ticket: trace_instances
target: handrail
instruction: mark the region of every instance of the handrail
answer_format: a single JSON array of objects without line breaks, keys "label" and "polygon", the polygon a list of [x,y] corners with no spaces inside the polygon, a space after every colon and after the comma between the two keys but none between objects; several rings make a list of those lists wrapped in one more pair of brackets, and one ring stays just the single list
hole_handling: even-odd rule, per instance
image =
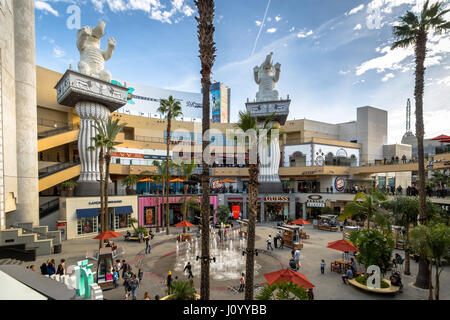
[{"label": "handrail", "polygon": [[79,125],[67,124],[65,126],[49,130],[48,131],[38,132],[38,139],[41,139],[56,135],[61,133],[71,131],[77,129],[79,129]]},{"label": "handrail", "polygon": [[59,199],[55,199],[45,203],[39,207],[39,215],[40,219],[44,218],[45,217],[49,214],[59,209]]},{"label": "handrail", "polygon": [[69,168],[77,165],[80,163],[79,160],[75,160],[77,161],[71,163],[71,162],[58,163],[58,164],[47,167],[41,170],[41,172],[39,172],[39,179],[46,177],[55,173]]}]

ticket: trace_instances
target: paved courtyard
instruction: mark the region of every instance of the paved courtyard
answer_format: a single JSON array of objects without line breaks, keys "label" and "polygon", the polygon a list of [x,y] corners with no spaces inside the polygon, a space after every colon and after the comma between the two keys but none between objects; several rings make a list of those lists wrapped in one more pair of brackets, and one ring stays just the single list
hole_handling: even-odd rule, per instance
[{"label": "paved courtyard", "polygon": [[[377,295],[361,291],[342,282],[340,274],[330,271],[330,263],[342,256],[341,252],[326,248],[328,242],[342,239],[342,233],[317,230],[308,225],[304,229],[310,235],[310,239],[303,240],[304,246],[301,252],[301,271],[315,286],[314,290],[315,300],[341,299],[349,300],[392,299],[410,299],[419,300],[428,298],[428,291],[416,288],[412,285],[418,270],[418,264],[411,260],[411,276],[402,275],[404,287],[403,293],[392,296]],[[152,249],[149,255],[144,254],[145,244],[135,242],[124,242],[122,238],[116,239],[115,244],[124,247],[125,252],[119,259],[124,259],[132,265],[133,271],[137,273],[138,269],[142,268],[144,272],[143,280],[140,286],[138,298],[142,298],[145,292],[149,292],[152,298],[156,295],[165,296],[165,280],[168,270],[173,270],[173,277],[178,276],[179,280],[187,279],[186,275],[180,271],[174,271],[174,266],[176,254],[176,234],[181,230],[171,229],[172,235],[161,233],[156,235],[152,242]],[[67,267],[86,257],[86,252],[98,249],[98,241],[90,239],[77,239],[63,242],[63,253],[49,256],[40,256],[36,262],[37,269],[47,258],[55,259],[58,264],[60,258],[65,258]],[[256,262],[262,266],[255,278],[255,285],[265,285],[263,274],[287,267],[291,254],[291,248],[284,249],[276,249],[268,255],[263,253],[256,257]],[[225,281],[211,280],[211,299],[221,299],[226,300],[235,299],[239,300],[243,299],[243,293],[238,293],[228,288],[239,286],[239,279]],[[275,225],[266,224],[257,226],[257,234],[256,247],[261,250],[266,250],[266,240],[269,233],[273,237],[276,232]],[[441,285],[440,292],[440,298],[450,300],[450,269],[447,265],[441,273],[440,281]],[[115,289],[104,291],[104,299],[124,299],[124,289],[122,285]],[[326,270],[324,276],[320,272],[320,263],[322,258],[326,261]],[[198,292],[200,286],[198,274],[194,274],[194,282]],[[398,251],[403,257],[404,251]],[[96,261],[90,260],[94,264],[96,268]]]}]

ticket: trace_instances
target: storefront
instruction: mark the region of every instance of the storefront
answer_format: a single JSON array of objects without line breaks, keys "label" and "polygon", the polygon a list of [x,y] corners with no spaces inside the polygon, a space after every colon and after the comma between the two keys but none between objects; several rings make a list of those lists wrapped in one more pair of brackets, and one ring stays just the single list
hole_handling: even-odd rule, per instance
[{"label": "storefront", "polygon": [[[139,224],[148,227],[154,227],[158,226],[161,227],[166,225],[166,217],[162,215],[162,206],[166,204],[166,198],[153,196],[140,196],[138,201],[139,205]],[[169,216],[170,226],[183,220],[182,213],[184,200],[184,196],[169,196]],[[210,202],[211,212],[214,213],[218,203],[218,196],[210,196]],[[188,214],[187,220],[195,224],[199,222],[198,216],[191,210]],[[196,201],[201,202],[201,197],[195,197]],[[190,200],[192,196],[187,196],[186,201]],[[215,214],[214,216],[214,223],[215,221]]]},{"label": "storefront", "polygon": [[[275,195],[269,195],[259,194],[257,201],[257,222],[278,221],[286,220],[288,217],[295,218],[295,194]],[[248,195],[244,194],[243,196],[226,195],[224,199],[224,204],[229,207],[232,212],[236,211],[239,209],[242,214],[242,218],[248,219]]]},{"label": "storefront", "polygon": [[[100,229],[100,209],[101,203],[99,197],[67,197],[65,198],[60,198],[60,210],[59,223],[64,222],[65,224],[67,239],[71,239],[81,237],[96,236]],[[114,231],[121,232],[131,229],[131,218],[137,219],[138,205],[137,200],[137,196],[110,196],[108,199],[109,225],[109,229]]]}]

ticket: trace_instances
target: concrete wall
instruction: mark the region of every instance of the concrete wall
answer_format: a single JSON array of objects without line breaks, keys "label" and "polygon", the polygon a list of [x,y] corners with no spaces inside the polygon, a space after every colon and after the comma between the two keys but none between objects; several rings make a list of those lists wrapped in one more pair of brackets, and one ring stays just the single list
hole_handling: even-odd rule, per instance
[{"label": "concrete wall", "polygon": [[387,144],[387,111],[368,106],[357,108],[357,127],[358,143],[362,143],[361,162],[372,162],[375,160],[379,160],[383,159],[383,145]]},{"label": "concrete wall", "polygon": [[352,141],[357,140],[357,125],[356,121],[352,121],[352,122],[337,124],[339,132],[339,140],[346,141]]},{"label": "concrete wall", "polygon": [[394,159],[395,157],[399,157],[400,161],[401,161],[403,155],[405,155],[407,160],[411,160],[412,149],[411,145],[405,144],[393,144],[391,145],[384,145],[383,148],[383,156],[388,160],[390,160],[393,155]]},{"label": "concrete wall", "polygon": [[[14,21],[12,2],[0,1],[0,75],[1,79],[0,98],[1,121],[0,140],[1,144],[0,149],[1,156],[0,161],[3,172],[1,172],[2,178],[0,182],[0,205],[3,209],[0,213],[0,229],[5,228],[10,222],[11,214],[5,215],[5,211],[12,211],[16,209],[17,189],[17,163],[16,140],[16,105],[15,80]],[[8,155],[8,157],[3,157],[3,155]]]}]

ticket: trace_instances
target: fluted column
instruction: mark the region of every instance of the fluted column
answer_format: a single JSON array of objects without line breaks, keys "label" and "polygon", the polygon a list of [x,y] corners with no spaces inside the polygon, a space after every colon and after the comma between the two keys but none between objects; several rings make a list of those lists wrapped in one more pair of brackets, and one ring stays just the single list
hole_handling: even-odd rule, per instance
[{"label": "fluted column", "polygon": [[105,106],[101,104],[93,102],[78,102],[75,107],[77,113],[80,117],[81,124],[80,129],[78,143],[78,147],[81,164],[81,173],[78,182],[86,182],[97,183],[100,179],[99,156],[99,149],[93,150],[91,151],[87,149],[91,146],[94,146],[94,142],[92,138],[96,136],[95,119],[99,121],[106,122],[110,114],[110,110]]},{"label": "fluted column", "polygon": [[16,98],[16,147],[18,156],[17,159],[17,178],[18,188],[17,209],[14,216],[15,223],[22,222],[33,222],[36,226],[39,222],[39,203],[37,142],[36,138],[37,128],[36,74],[35,59],[35,26],[34,1],[18,0],[13,1],[14,23],[15,74]]},{"label": "fluted column", "polygon": [[275,135],[274,137],[270,137],[271,139],[269,144],[264,143],[259,143],[258,148],[259,155],[261,164],[260,167],[259,177],[258,178],[259,182],[280,182],[279,175],[278,176],[280,158],[279,137]]}]

